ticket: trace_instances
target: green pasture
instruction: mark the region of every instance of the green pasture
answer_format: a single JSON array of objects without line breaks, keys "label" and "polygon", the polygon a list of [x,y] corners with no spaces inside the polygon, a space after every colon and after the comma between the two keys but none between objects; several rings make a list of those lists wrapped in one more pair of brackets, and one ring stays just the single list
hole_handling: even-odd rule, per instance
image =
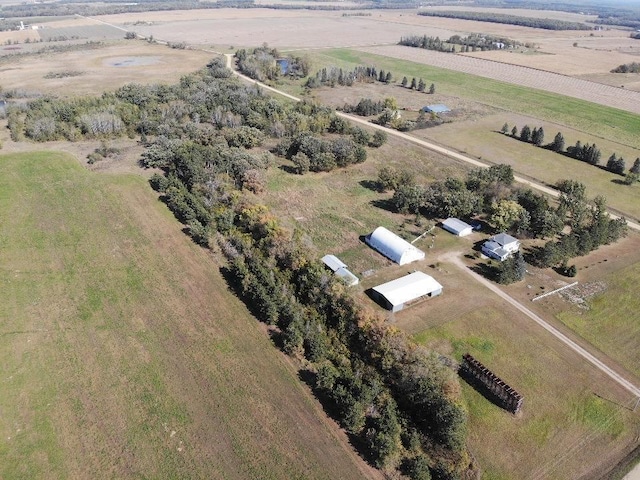
[{"label": "green pasture", "polygon": [[399,82],[403,76],[423,78],[427,84],[434,83],[438,93],[465,98],[516,113],[533,116],[540,119],[564,124],[599,138],[611,138],[635,148],[640,148],[640,139],[637,134],[640,129],[640,116],[620,110],[544,91],[514,85],[473,75],[453,71],[404,60],[347,49],[334,49],[330,50],[317,50],[306,52],[312,61],[312,73],[325,66],[334,66],[351,69],[358,65],[372,65],[387,71],[391,71],[394,76],[394,81]]},{"label": "green pasture", "polygon": [[229,289],[211,255],[191,242],[142,177],[88,172],[73,158],[60,153],[45,152],[0,156],[0,362],[3,371],[0,398],[0,479],[58,478],[363,478],[357,456],[326,422],[323,411],[297,377],[297,373],[272,344],[264,330]]},{"label": "green pasture", "polygon": [[586,339],[608,355],[616,360],[635,375],[640,376],[640,350],[638,346],[640,342],[640,296],[636,290],[640,282],[640,264],[636,263],[602,278],[607,286],[606,291],[588,300],[588,310],[576,309],[568,309],[556,315],[558,319],[581,336]]},{"label": "green pasture", "polygon": [[[593,456],[600,456],[609,451],[612,442],[631,442],[639,421],[628,409],[629,398],[623,394],[618,397],[589,377],[589,367],[578,359],[564,353],[547,334],[526,323],[526,319],[518,319],[514,313],[487,300],[472,310],[450,318],[448,322],[420,330],[419,323],[411,324],[414,339],[420,343],[441,350],[447,350],[458,361],[464,353],[470,353],[525,397],[522,414],[515,416],[494,405],[467,383],[461,381],[463,394],[470,416],[469,443],[473,452],[483,469],[483,479],[541,478],[558,479],[580,477],[579,473],[584,466],[593,463]],[[425,315],[423,324],[428,325],[431,320]]]}]

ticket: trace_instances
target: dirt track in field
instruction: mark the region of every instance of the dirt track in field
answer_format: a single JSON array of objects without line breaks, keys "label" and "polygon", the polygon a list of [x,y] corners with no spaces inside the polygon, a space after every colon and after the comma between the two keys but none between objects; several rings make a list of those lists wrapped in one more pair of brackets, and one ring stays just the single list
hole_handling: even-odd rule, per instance
[{"label": "dirt track in field", "polygon": [[411,61],[428,65],[480,76],[509,83],[547,91],[609,106],[634,113],[640,115],[640,93],[545,71],[461,55],[456,55],[409,47],[399,46],[360,47],[358,50],[369,53]]}]

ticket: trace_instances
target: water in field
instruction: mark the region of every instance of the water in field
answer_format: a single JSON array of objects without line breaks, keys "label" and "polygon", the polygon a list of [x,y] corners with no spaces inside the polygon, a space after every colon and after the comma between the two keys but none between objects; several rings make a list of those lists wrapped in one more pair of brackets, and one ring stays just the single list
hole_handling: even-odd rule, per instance
[{"label": "water in field", "polygon": [[122,67],[126,67],[145,66],[152,65],[156,64],[160,62],[160,57],[156,56],[136,56],[134,57],[115,57],[107,59],[103,62],[105,66]]}]

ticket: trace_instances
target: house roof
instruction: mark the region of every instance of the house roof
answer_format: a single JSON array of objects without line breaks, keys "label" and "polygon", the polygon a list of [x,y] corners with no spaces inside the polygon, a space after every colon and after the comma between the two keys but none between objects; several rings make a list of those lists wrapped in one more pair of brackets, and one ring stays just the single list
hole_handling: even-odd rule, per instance
[{"label": "house roof", "polygon": [[454,218],[448,218],[442,222],[444,228],[448,230],[458,234],[467,230],[473,231],[472,226],[458,219]]},{"label": "house roof", "polygon": [[492,253],[501,258],[508,256],[510,252],[504,249],[499,243],[492,241],[488,241],[483,244],[483,248],[487,251]]},{"label": "house roof", "polygon": [[334,272],[337,272],[339,269],[348,267],[339,258],[333,255],[328,254],[322,257],[322,262]]},{"label": "house roof", "polygon": [[373,289],[388,300],[390,304],[394,306],[403,304],[442,289],[442,286],[432,277],[422,272],[418,271],[373,288]]},{"label": "house roof", "polygon": [[517,244],[518,240],[517,239],[505,233],[501,233],[496,235],[491,238],[492,241],[497,243],[501,246],[509,245],[510,244],[516,242]]},{"label": "house roof", "polygon": [[418,249],[402,238],[383,227],[377,227],[366,240],[369,245],[398,264],[402,265],[413,261],[425,258],[425,253]]}]

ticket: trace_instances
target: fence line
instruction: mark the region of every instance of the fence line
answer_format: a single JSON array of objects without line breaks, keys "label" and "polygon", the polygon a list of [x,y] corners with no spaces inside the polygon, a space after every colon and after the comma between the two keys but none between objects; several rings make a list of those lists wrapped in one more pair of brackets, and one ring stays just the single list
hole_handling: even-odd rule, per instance
[{"label": "fence line", "polygon": [[579,282],[578,283],[577,281],[573,283],[559,288],[550,292],[545,293],[541,295],[534,297],[531,301],[533,302],[545,297],[559,292],[563,290],[574,286],[578,284]]}]

